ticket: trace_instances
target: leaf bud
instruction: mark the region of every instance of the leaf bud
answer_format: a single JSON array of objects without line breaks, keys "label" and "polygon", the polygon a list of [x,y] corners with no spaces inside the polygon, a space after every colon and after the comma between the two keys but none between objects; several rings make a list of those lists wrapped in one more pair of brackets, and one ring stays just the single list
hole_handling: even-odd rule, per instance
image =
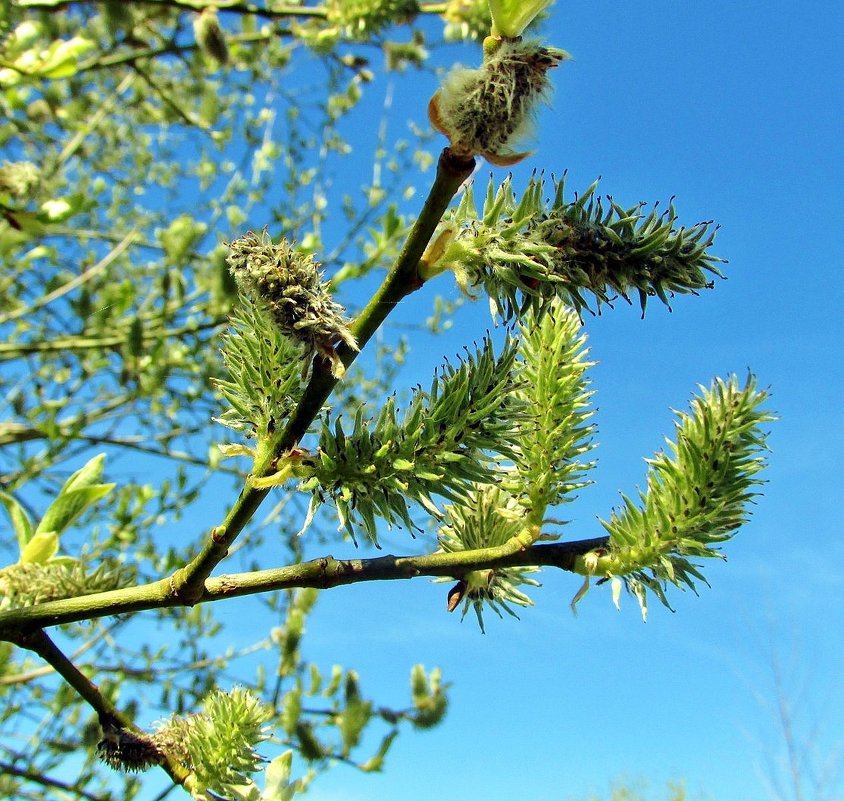
[{"label": "leaf bud", "polygon": [[196,42],[204,53],[222,65],[228,64],[228,50],[224,34],[220,24],[216,8],[209,6],[204,9],[195,18],[193,24]]}]

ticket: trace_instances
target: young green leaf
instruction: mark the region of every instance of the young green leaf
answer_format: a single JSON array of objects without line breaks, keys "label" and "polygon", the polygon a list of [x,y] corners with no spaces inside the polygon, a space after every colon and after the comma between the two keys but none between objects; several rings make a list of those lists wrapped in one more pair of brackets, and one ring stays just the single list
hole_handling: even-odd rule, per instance
[{"label": "young green leaf", "polygon": [[23,507],[13,496],[3,491],[0,491],[0,500],[5,506],[15,532],[20,552],[22,552],[34,534],[34,531],[31,520]]},{"label": "young green leaf", "polygon": [[270,761],[265,770],[265,786],[259,801],[290,801],[296,793],[296,786],[289,783],[291,771],[293,751],[289,750]]},{"label": "young green leaf", "polygon": [[368,760],[358,766],[363,772],[378,772],[382,770],[385,758],[393,742],[400,732],[393,730],[383,737],[378,749],[374,755]]},{"label": "young green leaf", "polygon": [[59,537],[57,531],[43,531],[35,534],[27,543],[25,547],[21,550],[19,564],[31,564],[44,563],[51,559],[58,552],[59,542]]},{"label": "young green leaf", "polygon": [[63,489],[46,511],[36,530],[36,536],[41,533],[50,532],[56,535],[60,534],[76,520],[84,511],[106,495],[114,488],[115,484],[97,484],[69,490]]},{"label": "young green leaf", "polygon": [[536,16],[554,1],[552,0],[489,0],[490,13],[493,22],[492,35],[510,38],[519,37]]}]

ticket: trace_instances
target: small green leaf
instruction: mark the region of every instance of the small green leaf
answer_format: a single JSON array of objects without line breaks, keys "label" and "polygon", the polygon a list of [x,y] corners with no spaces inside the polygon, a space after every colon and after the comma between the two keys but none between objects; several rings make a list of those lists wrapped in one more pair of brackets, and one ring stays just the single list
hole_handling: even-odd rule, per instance
[{"label": "small green leaf", "polygon": [[69,40],[61,40],[53,42],[48,49],[43,63],[38,66],[38,72],[41,77],[52,79],[67,77],[74,75],[77,70],[77,63],[80,57],[94,47],[93,41],[80,36],[76,36]]},{"label": "small green leaf", "polygon": [[98,484],[68,491],[63,490],[46,511],[36,530],[36,535],[48,531],[54,532],[58,535],[74,522],[85,510],[106,495],[114,488],[115,484]]},{"label": "small green leaf", "polygon": [[99,483],[102,477],[105,457],[105,453],[101,453],[91,459],[81,468],[72,474],[63,486],[60,494],[71,489],[77,489]]},{"label": "small green leaf", "polygon": [[289,781],[292,763],[293,750],[288,750],[270,762],[265,771],[265,787],[260,797],[261,801],[290,801],[295,794],[295,787],[290,786]]},{"label": "small green leaf", "polygon": [[15,498],[7,493],[0,491],[0,500],[5,505],[15,531],[20,551],[22,552],[31,539],[34,533],[32,523],[23,507],[19,504]]},{"label": "small green leaf", "polygon": [[398,734],[398,730],[394,730],[384,736],[376,753],[368,760],[359,766],[360,770],[367,772],[378,772],[382,769],[385,757],[394,740]]},{"label": "small green leaf", "polygon": [[342,668],[338,665],[334,665],[332,668],[331,679],[329,684],[322,692],[323,697],[331,697],[335,695],[341,684],[343,676]]},{"label": "small green leaf", "polygon": [[38,221],[46,225],[64,222],[81,212],[90,210],[96,206],[96,202],[82,193],[74,193],[44,201],[40,206],[37,217]]},{"label": "small green leaf", "polygon": [[551,4],[552,0],[489,0],[490,11],[493,22],[493,34],[511,38],[520,36],[524,30],[543,9]]},{"label": "small green leaf", "polygon": [[59,544],[59,539],[57,531],[47,531],[37,533],[33,536],[22,550],[19,561],[20,564],[45,563],[56,554]]},{"label": "small green leaf", "polygon": [[[40,23],[30,20],[25,20],[15,27],[11,33],[7,34],[3,43],[4,51],[4,57],[9,58],[15,56],[28,49],[34,47],[39,38],[43,32],[43,27]],[[27,0],[23,0],[18,4],[22,6],[27,5]]]}]

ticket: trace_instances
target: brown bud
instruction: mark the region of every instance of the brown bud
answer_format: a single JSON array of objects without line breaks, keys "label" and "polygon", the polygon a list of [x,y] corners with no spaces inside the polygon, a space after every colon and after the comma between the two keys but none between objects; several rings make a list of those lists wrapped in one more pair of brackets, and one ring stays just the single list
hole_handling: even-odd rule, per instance
[{"label": "brown bud", "polygon": [[447,597],[447,612],[453,612],[460,603],[464,596],[466,591],[466,583],[461,580],[456,583],[449,591]]}]

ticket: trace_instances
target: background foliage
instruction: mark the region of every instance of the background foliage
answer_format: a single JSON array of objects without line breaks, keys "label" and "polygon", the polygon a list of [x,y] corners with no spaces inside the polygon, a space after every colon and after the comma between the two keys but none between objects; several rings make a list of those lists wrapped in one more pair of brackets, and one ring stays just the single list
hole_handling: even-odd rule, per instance
[{"label": "background foliage", "polygon": [[[369,15],[369,4],[334,3],[308,10],[279,4],[200,14],[203,6],[186,2],[114,3],[12,3],[1,12],[0,247],[4,266],[1,307],[4,412],[0,435],[4,499],[33,520],[90,453],[108,453],[109,475],[119,477],[107,514],[91,505],[62,537],[62,553],[80,555],[87,566],[112,565],[112,586],[155,579],[181,565],[194,549],[192,509],[206,496],[209,479],[235,493],[242,471],[221,460],[217,445],[226,430],[209,422],[223,410],[211,382],[224,377],[218,346],[236,297],[223,242],[247,226],[269,225],[322,257],[336,284],[386,267],[408,226],[396,205],[414,192],[405,182],[411,165],[431,162],[412,130],[403,142],[386,142],[386,125],[375,142],[369,179],[358,193],[335,196],[334,183],[350,148],[345,136],[355,107],[378,69],[409,81],[426,59],[423,33],[401,27],[410,17],[397,3]],[[420,728],[437,723],[446,703],[437,676],[415,667],[407,705],[388,708],[362,695],[355,672],[336,667],[330,677],[301,659],[298,646],[315,593],[284,592],[263,598],[269,636],[243,651],[221,653],[213,638],[219,627],[209,606],[161,614],[166,637],[150,637],[149,624],[122,618],[65,627],[60,640],[107,697],[149,722],[172,713],[198,710],[211,687],[247,683],[281,713],[280,737],[319,772],[333,758],[376,771],[403,722]],[[3,643],[2,796],[11,799],[62,792],[78,798],[134,798],[143,786],[139,776],[113,774],[97,762],[98,720],[46,667]],[[389,387],[404,348],[400,345],[377,353],[378,369],[356,373],[339,403],[359,401]],[[296,561],[300,520],[280,502],[269,531],[274,562]],[[473,8],[467,22],[441,20],[437,37],[473,37]],[[258,529],[241,554],[242,564],[257,566],[265,533]],[[239,670],[243,655],[268,649],[277,655],[255,669]],[[344,234],[322,240],[328,214],[343,216]],[[381,733],[362,751],[360,734],[370,721],[380,722]],[[3,528],[7,562],[15,561],[15,542]],[[32,755],[28,742],[45,744]],[[161,532],[182,530],[178,540]]]}]

